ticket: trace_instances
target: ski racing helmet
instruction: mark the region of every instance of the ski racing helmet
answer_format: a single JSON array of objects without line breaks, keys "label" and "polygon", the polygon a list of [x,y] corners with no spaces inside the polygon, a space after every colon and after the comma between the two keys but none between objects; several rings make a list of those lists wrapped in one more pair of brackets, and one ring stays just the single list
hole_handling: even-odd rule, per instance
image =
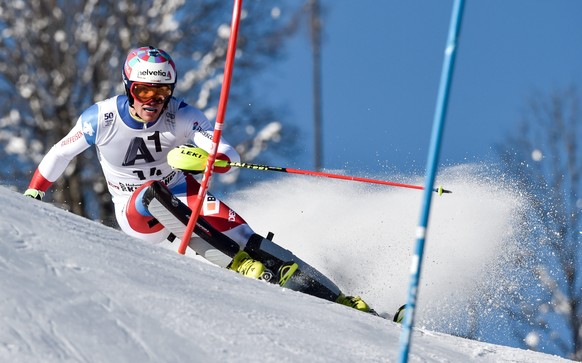
[{"label": "ski racing helmet", "polygon": [[[147,46],[134,49],[129,52],[125,61],[122,71],[123,80],[126,92],[130,105],[133,105],[134,99],[130,91],[134,82],[151,85],[161,84],[170,86],[173,93],[177,78],[177,74],[175,64],[169,54],[163,50],[152,46]],[[165,100],[166,106],[172,95]]]}]

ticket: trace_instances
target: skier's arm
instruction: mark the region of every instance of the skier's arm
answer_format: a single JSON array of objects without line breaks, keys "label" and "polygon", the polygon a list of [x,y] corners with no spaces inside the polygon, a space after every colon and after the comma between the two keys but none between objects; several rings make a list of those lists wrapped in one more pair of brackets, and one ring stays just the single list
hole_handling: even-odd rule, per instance
[{"label": "skier's arm", "polygon": [[[220,142],[218,147],[216,159],[219,160],[224,160],[228,162],[240,162],[240,156],[234,147],[232,146],[226,141],[221,136]],[[210,140],[200,137],[195,137],[193,141],[197,145],[204,149],[209,151],[211,148],[211,142],[206,142]],[[215,165],[213,171],[219,173],[224,173],[228,172],[231,168],[230,166],[220,167]]]},{"label": "skier's arm", "polygon": [[[194,123],[187,136],[195,145],[209,152],[211,150],[214,131],[209,121],[202,112],[192,107],[186,106],[187,110],[182,110],[187,112]],[[217,152],[217,159],[232,162],[240,162],[240,155],[233,146],[228,143],[225,139],[221,137]],[[214,166],[214,171],[218,173],[224,173],[230,170],[231,166],[221,167]]]},{"label": "skier's arm", "polygon": [[76,124],[68,134],[51,148],[41,161],[32,178],[29,184],[29,189],[23,194],[37,199],[41,199],[46,191],[62,174],[72,159],[86,149],[91,145],[83,131],[83,120],[88,121],[88,114],[84,113],[78,120]]}]

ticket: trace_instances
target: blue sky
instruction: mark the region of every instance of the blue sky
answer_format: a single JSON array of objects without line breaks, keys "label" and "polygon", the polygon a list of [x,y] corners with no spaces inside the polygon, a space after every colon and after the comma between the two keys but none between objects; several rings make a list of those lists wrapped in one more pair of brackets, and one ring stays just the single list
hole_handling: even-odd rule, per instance
[{"label": "blue sky", "polygon": [[[453,0],[383,1],[362,0],[357,3],[345,0],[321,0],[325,9],[322,57],[323,86],[324,168],[376,174],[413,171],[424,173]],[[510,132],[515,132],[517,124],[526,109],[527,99],[535,92],[547,93],[573,85],[582,86],[582,0],[498,0],[476,1],[466,1],[444,133],[440,162],[446,165],[493,159],[492,145],[504,141]],[[301,154],[288,158],[288,167],[313,168],[311,57],[308,33],[304,31],[293,38],[287,49],[288,58],[260,80],[269,100],[285,107],[285,116],[288,121],[302,128]]]}]

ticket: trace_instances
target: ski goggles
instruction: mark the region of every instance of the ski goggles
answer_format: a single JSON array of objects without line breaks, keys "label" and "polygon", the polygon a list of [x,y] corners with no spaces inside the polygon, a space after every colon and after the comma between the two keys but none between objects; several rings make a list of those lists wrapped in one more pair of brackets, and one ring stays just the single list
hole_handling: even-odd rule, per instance
[{"label": "ski goggles", "polygon": [[134,83],[131,87],[130,92],[133,97],[142,103],[146,103],[152,100],[158,103],[162,103],[171,96],[173,91],[171,86],[167,85],[151,85],[138,83]]}]

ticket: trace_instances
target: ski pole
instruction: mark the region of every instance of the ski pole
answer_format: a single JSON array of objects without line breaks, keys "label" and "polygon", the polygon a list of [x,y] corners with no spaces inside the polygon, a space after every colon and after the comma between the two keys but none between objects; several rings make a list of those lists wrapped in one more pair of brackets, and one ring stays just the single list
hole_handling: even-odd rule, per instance
[{"label": "ski pole", "polygon": [[[320,172],[273,166],[264,165],[239,162],[231,162],[224,160],[216,160],[215,166],[223,167],[227,166],[251,169],[265,171],[274,171],[295,174],[323,177],[346,180],[356,181],[377,184],[388,185],[398,187],[409,188],[413,189],[424,190],[424,186],[413,185],[388,181],[357,177],[345,175]],[[441,195],[444,193],[452,193],[452,191],[444,189],[440,186],[431,190]]]},{"label": "ski pole", "polygon": [[230,87],[234,62],[240,17],[242,5],[242,0],[234,0],[234,4],[231,27],[231,32],[228,44],[226,56],[226,60],[223,80],[212,141],[211,151],[209,154],[201,184],[195,201],[192,207],[192,212],[187,226],[182,237],[180,245],[177,252],[184,255],[202,207],[202,203],[205,198],[215,161],[222,131]]}]

